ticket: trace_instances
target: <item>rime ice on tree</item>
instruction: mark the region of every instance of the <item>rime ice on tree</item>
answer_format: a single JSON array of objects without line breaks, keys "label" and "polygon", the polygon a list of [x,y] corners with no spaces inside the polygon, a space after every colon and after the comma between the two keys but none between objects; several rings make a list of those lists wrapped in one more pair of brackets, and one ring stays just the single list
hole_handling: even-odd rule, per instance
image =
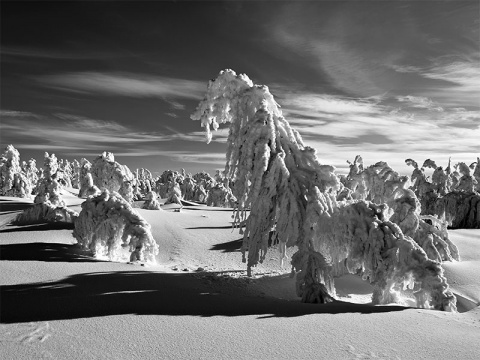
[{"label": "rime ice on tree", "polygon": [[114,155],[109,152],[104,152],[94,160],[90,170],[91,174],[92,174],[93,184],[101,190],[105,190],[118,192],[122,196],[129,202],[132,203],[134,197],[133,188],[135,179],[134,176],[126,165],[122,165],[115,161]]},{"label": "rime ice on tree", "polygon": [[82,204],[82,210],[75,223],[75,227],[73,235],[84,248],[90,250],[98,257],[107,256],[111,259],[117,258],[119,250],[122,246],[128,246],[130,251],[135,253],[135,257],[141,260],[155,261],[155,255],[158,254],[158,245],[153,238],[150,227],[147,221],[141,217],[123,197],[118,192],[111,192],[104,190],[102,194],[88,197],[86,201]]},{"label": "rime ice on tree", "polygon": [[61,195],[62,186],[57,179],[58,166],[57,157],[53,154],[49,155],[46,151],[44,159],[44,165],[43,176],[39,181],[37,185],[37,194],[34,200],[34,206],[26,210],[17,216],[15,223],[20,224],[28,224],[46,222],[55,222],[59,221],[72,223],[78,215],[75,211],[68,209]]},{"label": "rime ice on tree", "polygon": [[218,129],[221,123],[230,123],[226,165],[224,175],[235,180],[233,193],[238,200],[239,212],[250,207],[251,213],[247,220],[242,249],[244,255],[248,251],[247,267],[249,275],[253,266],[264,260],[267,251],[269,233],[275,229],[282,248],[297,244],[298,250],[292,259],[292,265],[297,274],[297,293],[305,302],[329,302],[334,294],[333,275],[340,273],[361,271],[375,286],[373,302],[386,303],[396,299],[396,291],[410,286],[419,307],[430,307],[443,310],[455,310],[455,298],[449,289],[440,264],[429,259],[425,252],[395,224],[388,220],[388,205],[377,206],[365,201],[337,203],[336,197],[340,184],[332,166],[324,165],[319,162],[314,149],[304,145],[300,135],[286,121],[267,87],[255,85],[246,75],[237,75],[231,70],[225,70],[214,80],[210,81],[205,97],[192,116],[192,120],[200,120],[206,131],[207,142],[211,140],[211,128]]},{"label": "rime ice on tree", "polygon": [[160,203],[158,201],[158,196],[154,191],[150,191],[145,197],[145,201],[143,205],[142,204],[142,209],[153,210],[162,210]]},{"label": "rime ice on tree", "polygon": [[20,167],[20,154],[16,148],[12,145],[8,145],[5,150],[0,159],[0,195],[6,196],[25,197],[30,197],[34,186],[37,182],[33,182],[29,175]]},{"label": "rime ice on tree", "polygon": [[[433,160],[429,159],[425,160],[421,169],[411,158],[406,160],[407,165],[413,165],[415,168],[412,174],[412,189],[420,200],[421,206],[421,215],[438,228],[438,224],[442,222],[452,228],[480,228],[480,193],[474,189],[478,188],[478,182],[477,178],[480,172],[479,168],[478,161],[473,163],[469,166],[462,162],[456,164],[452,167],[456,170],[451,172],[451,166],[450,162],[444,171],[442,167],[437,166]],[[430,168],[434,169],[432,176],[431,183],[427,178],[424,172],[424,168]],[[434,242],[442,246],[442,242]]]}]

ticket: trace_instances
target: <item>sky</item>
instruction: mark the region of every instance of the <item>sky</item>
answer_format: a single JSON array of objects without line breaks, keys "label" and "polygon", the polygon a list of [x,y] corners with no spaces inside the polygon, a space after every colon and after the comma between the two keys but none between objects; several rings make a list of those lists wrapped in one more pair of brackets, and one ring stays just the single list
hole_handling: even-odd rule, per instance
[{"label": "sky", "polygon": [[0,139],[2,149],[11,143],[20,151],[22,161],[33,157],[41,167],[45,150],[67,160],[86,158],[91,161],[104,151],[113,152],[115,160],[131,169],[146,168],[157,174],[169,169],[194,173],[204,170],[212,174],[225,166],[227,125],[214,134],[212,142],[207,145],[200,122],[191,120],[190,116],[204,95],[208,82],[224,69],[246,74],[257,84],[267,85],[281,107],[285,118],[302,136],[305,144],[315,148],[321,163],[333,165],[344,174],[356,155],[361,155],[366,166],[383,160],[400,173],[412,173],[403,161],[410,157],[421,165],[427,157],[444,167],[448,161],[472,163],[480,156],[480,1],[395,1],[365,0],[360,1],[105,1],[1,2]]}]

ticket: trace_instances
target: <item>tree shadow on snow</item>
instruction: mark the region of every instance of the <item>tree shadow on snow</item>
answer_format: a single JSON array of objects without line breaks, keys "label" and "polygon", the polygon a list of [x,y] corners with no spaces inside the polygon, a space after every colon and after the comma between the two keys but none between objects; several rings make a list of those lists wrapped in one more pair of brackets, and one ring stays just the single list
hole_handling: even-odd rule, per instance
[{"label": "tree shadow on snow", "polygon": [[195,230],[202,229],[232,229],[233,227],[233,225],[225,225],[221,226],[216,226],[198,227],[188,227],[184,229],[190,230],[197,229]]},{"label": "tree shadow on snow", "polygon": [[181,316],[235,316],[256,315],[260,318],[275,317],[292,317],[315,314],[364,313],[364,314],[405,310],[400,306],[376,306],[338,302],[320,305],[245,294],[245,278],[214,279],[214,273],[178,274],[137,271],[120,272],[77,274],[58,281],[4,286],[0,287],[0,295],[2,302],[0,310],[0,323],[12,323],[72,319],[127,314]]},{"label": "tree shadow on snow", "polygon": [[0,212],[15,211],[19,211],[27,209],[33,207],[33,203],[24,203],[15,201],[5,200],[0,200]]},{"label": "tree shadow on snow", "polygon": [[[221,251],[225,253],[232,252],[237,252],[241,249],[243,241],[243,236],[241,239],[235,240],[223,243],[216,244],[211,247],[210,250],[217,251]],[[270,247],[277,244],[273,231],[269,235],[268,242],[268,246]]]},{"label": "tree shadow on snow", "polygon": [[74,230],[74,224],[72,223],[57,221],[59,222],[45,223],[34,223],[27,225],[17,225],[16,221],[17,220],[13,219],[10,225],[0,230],[0,233],[20,232],[39,231],[62,230]]},{"label": "tree shadow on snow", "polygon": [[38,242],[34,243],[30,243],[12,244],[0,245],[0,260],[15,261],[34,261],[57,262],[96,262],[103,261],[93,258],[91,252],[81,249],[78,245],[74,244],[73,245],[58,243],[43,243]]},{"label": "tree shadow on snow", "polygon": [[222,251],[224,253],[232,252],[236,252],[240,251],[243,242],[243,238],[240,238],[240,239],[227,242],[223,243],[216,244],[211,247],[210,250],[218,251]]}]

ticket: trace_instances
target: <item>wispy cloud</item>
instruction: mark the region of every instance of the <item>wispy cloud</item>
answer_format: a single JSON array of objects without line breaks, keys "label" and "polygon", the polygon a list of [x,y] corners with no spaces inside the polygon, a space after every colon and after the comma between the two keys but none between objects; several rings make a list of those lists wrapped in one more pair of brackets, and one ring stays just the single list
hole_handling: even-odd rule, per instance
[{"label": "wispy cloud", "polygon": [[226,157],[224,152],[220,153],[201,153],[194,151],[187,151],[183,150],[177,151],[173,151],[161,149],[156,149],[154,150],[141,150],[130,152],[118,152],[114,154],[117,156],[128,157],[151,156],[159,156],[171,158],[170,159],[175,162],[186,163],[207,163],[212,165],[223,166],[225,165]]},{"label": "wispy cloud", "polygon": [[[57,113],[47,116],[27,112],[0,110],[0,114],[2,118],[2,142],[8,142],[24,149],[52,150],[68,152],[84,156],[91,153],[95,154],[100,150],[106,150],[132,157],[133,156],[156,155],[167,152],[172,152],[172,143],[205,142],[205,134],[201,131],[183,133],[168,127],[164,128],[166,132],[140,132],[113,121],[105,121],[67,113]],[[225,143],[228,135],[228,128],[222,128],[217,133],[213,141],[217,143]],[[192,152],[191,157],[194,153],[199,158],[205,159],[204,154]],[[83,150],[83,154],[77,150]],[[181,150],[178,154],[184,154]],[[129,151],[125,152],[126,147]]]},{"label": "wispy cloud", "polygon": [[[127,73],[76,72],[74,73],[68,73],[42,76],[36,77],[36,80],[44,86],[61,90],[104,95],[113,95],[135,97],[153,97],[168,98],[201,99],[206,89],[206,85],[204,81],[198,81],[166,77]],[[182,109],[183,105],[176,102],[169,102],[176,109]]]},{"label": "wispy cloud", "polygon": [[141,133],[128,128],[115,122],[92,119],[86,117],[70,114],[60,113],[49,116],[35,114],[27,112],[16,112],[1,110],[3,137],[8,135],[8,139],[16,142],[21,141],[23,145],[29,145],[25,148],[32,148],[37,144],[41,145],[45,148],[52,147],[65,150],[82,148],[86,149],[101,146],[122,146],[122,144],[129,144],[165,141],[169,140],[168,135],[161,134]]},{"label": "wispy cloud", "polygon": [[275,40],[292,51],[307,57],[305,61],[323,77],[335,87],[349,93],[364,95],[374,95],[384,91],[374,83],[371,77],[372,72],[375,72],[375,65],[371,62],[363,55],[347,45],[337,38],[327,37],[315,37],[311,35],[293,32],[283,26],[275,25],[272,34]]},{"label": "wispy cloud", "polygon": [[439,61],[440,63],[433,67],[422,72],[422,75],[427,78],[441,80],[449,82],[457,88],[457,90],[472,92],[479,94],[480,92],[480,58],[477,54],[476,59],[460,61],[462,60],[457,60],[451,61],[445,60]]},{"label": "wispy cloud", "polygon": [[439,58],[432,59],[431,64],[423,67],[417,67],[405,65],[392,66],[392,69],[400,73],[414,74],[424,79],[436,81],[435,84],[425,85],[418,90],[420,94],[436,99],[444,106],[471,106],[479,108],[478,96],[480,93],[480,55],[478,53],[461,56],[443,56]]},{"label": "wispy cloud", "polygon": [[400,102],[409,104],[411,107],[423,109],[427,109],[435,111],[443,111],[443,108],[434,103],[432,100],[426,97],[416,96],[411,95],[408,95],[404,96],[397,96],[396,99]]},{"label": "wispy cloud", "polygon": [[6,57],[43,59],[66,60],[113,59],[123,57],[132,57],[133,55],[126,53],[117,52],[117,53],[101,51],[73,51],[50,49],[33,47],[9,46],[2,46],[2,55]]},{"label": "wispy cloud", "polygon": [[404,159],[411,157],[420,159],[437,156],[440,163],[452,155],[463,161],[467,161],[478,156],[478,140],[480,136],[480,112],[467,110],[463,108],[439,108],[435,102],[425,97],[406,96],[402,97],[351,98],[289,90],[282,94],[282,87],[278,87],[274,90],[280,95],[278,101],[287,120],[303,137],[306,144],[317,149],[317,153],[322,162],[334,165],[341,169],[347,169],[346,160],[352,160],[357,154],[361,154],[368,164],[387,160],[395,169],[406,170]]}]

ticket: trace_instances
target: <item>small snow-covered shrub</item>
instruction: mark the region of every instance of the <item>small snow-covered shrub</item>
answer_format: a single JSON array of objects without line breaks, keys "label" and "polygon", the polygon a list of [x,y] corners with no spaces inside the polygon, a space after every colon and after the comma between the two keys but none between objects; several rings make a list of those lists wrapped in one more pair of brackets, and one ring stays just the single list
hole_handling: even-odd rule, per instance
[{"label": "small snow-covered shrub", "polygon": [[107,256],[111,259],[116,259],[119,255],[119,249],[123,246],[129,248],[130,252],[136,251],[141,260],[155,261],[155,255],[158,254],[158,245],[155,241],[151,233],[151,228],[147,221],[141,217],[123,197],[118,192],[111,192],[104,190],[99,196],[89,196],[82,205],[82,210],[75,222],[75,227],[73,235],[84,248],[90,250],[98,257]]},{"label": "small snow-covered shrub", "polygon": [[219,207],[235,207],[236,203],[236,199],[229,187],[225,187],[222,183],[218,183],[209,190],[206,200],[206,205],[210,206]]},{"label": "small snow-covered shrub", "polygon": [[158,201],[158,195],[153,191],[151,191],[146,195],[144,204],[142,205],[142,209],[153,210],[162,210],[160,203]]},{"label": "small snow-covered shrub", "polygon": [[167,198],[165,202],[165,204],[169,204],[174,203],[178,204],[183,207],[182,201],[181,203],[182,197],[182,195],[179,183],[172,181],[171,180],[168,184]]},{"label": "small snow-covered shrub", "polygon": [[24,211],[18,215],[16,219],[14,220],[14,224],[19,225],[27,225],[41,223],[53,223],[58,222],[73,223],[78,215],[78,213],[70,209],[65,206],[56,206],[47,200],[41,203],[35,203],[33,207]]}]

